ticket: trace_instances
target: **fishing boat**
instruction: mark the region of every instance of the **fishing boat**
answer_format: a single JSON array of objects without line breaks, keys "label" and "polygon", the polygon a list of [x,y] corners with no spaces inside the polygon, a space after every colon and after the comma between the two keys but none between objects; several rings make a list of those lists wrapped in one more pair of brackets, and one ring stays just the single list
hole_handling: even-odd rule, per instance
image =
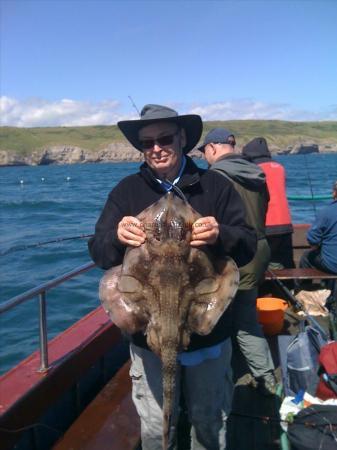
[{"label": "fishing boat", "polygon": [[[48,342],[47,337],[46,305],[48,293],[55,287],[96,267],[91,261],[84,265],[9,300],[0,306],[0,314],[4,314],[22,303],[38,297],[39,303],[40,349],[0,377],[0,445],[2,450],[17,449],[96,450],[114,449],[119,450],[140,449],[140,423],[131,398],[131,383],[128,373],[129,366],[128,345],[120,331],[110,320],[100,306],[65,331]],[[276,397],[262,397],[250,384],[250,375],[239,352],[235,350],[234,370],[237,381],[235,388],[232,413],[228,422],[228,450],[286,450],[290,447],[280,429],[279,412],[281,389]],[[294,257],[297,263],[300,255],[308,245],[305,238],[308,225],[295,225],[293,241]],[[277,274],[277,279],[306,278],[316,281],[325,278],[337,278],[317,271],[302,273],[296,268],[292,273],[284,271]],[[189,448],[187,431],[189,426],[186,416],[182,412],[179,423],[179,450],[185,450]],[[279,366],[276,335],[268,338],[276,366]],[[282,290],[276,285],[272,295],[282,297]],[[280,380],[280,368],[276,372]],[[267,276],[270,281],[273,276]]]}]

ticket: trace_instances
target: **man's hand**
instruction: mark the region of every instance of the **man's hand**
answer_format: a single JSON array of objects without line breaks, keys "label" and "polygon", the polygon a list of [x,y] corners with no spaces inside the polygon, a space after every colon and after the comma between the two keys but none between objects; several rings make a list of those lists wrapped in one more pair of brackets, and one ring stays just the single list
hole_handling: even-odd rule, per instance
[{"label": "man's hand", "polygon": [[196,247],[204,245],[211,244],[210,245],[215,243],[218,237],[219,233],[219,227],[218,223],[214,217],[210,216],[208,217],[204,217],[199,219],[193,223],[192,228],[192,239],[190,243],[191,246]]},{"label": "man's hand", "polygon": [[117,236],[120,242],[126,245],[138,247],[145,242],[146,236],[143,225],[137,218],[130,216],[125,216],[118,224],[117,232]]}]

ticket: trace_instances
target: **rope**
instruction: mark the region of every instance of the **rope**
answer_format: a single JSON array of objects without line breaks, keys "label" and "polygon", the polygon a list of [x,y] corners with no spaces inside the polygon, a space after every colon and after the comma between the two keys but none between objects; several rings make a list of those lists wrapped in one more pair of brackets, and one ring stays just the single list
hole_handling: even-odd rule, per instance
[{"label": "rope", "polygon": [[35,423],[30,425],[15,429],[9,429],[1,427],[0,428],[0,432],[2,432],[10,434],[21,433],[21,432],[29,430],[35,427],[39,427],[48,429],[48,430],[56,432],[60,435],[62,435],[64,432],[61,430],[42,423]]},{"label": "rope", "polygon": [[311,199],[313,207],[314,214],[316,217],[316,206],[315,202],[314,197],[312,186],[312,184],[310,176],[309,169],[307,161],[306,155],[304,155],[305,164],[306,166],[307,176],[308,178],[311,195]]}]

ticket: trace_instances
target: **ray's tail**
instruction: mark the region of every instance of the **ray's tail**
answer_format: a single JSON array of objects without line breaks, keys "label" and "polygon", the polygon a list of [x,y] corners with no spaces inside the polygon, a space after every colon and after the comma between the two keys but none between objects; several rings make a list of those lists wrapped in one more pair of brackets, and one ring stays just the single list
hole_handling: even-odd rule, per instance
[{"label": "ray's tail", "polygon": [[170,429],[172,424],[172,413],[174,404],[175,394],[176,375],[177,369],[177,352],[173,346],[167,346],[162,353],[163,375],[163,450],[167,450],[168,446]]}]

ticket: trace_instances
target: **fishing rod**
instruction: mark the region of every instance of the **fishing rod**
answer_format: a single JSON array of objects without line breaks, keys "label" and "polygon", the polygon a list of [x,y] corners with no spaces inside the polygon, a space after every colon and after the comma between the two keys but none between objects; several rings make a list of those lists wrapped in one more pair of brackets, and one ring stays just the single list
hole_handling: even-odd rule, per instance
[{"label": "fishing rod", "polygon": [[49,244],[57,243],[65,241],[69,241],[72,240],[89,238],[93,236],[93,234],[83,234],[81,235],[69,237],[62,237],[51,240],[36,243],[32,244],[17,246],[12,247],[2,252],[0,252],[0,256],[4,256],[10,253],[12,253],[18,251],[22,251],[28,249],[34,248]]},{"label": "fishing rod", "polygon": [[[66,241],[81,239],[89,238],[95,235],[93,234],[82,234],[82,235],[67,237],[62,237],[51,240],[49,240],[32,244],[17,246],[12,247],[4,251],[0,252],[0,257],[16,252],[39,247],[50,244],[58,243]],[[174,192],[183,200],[187,202],[186,198],[182,191],[175,185],[165,178],[164,182],[168,183],[171,187]]]},{"label": "fishing rod", "polygon": [[288,300],[295,309],[295,310],[303,312],[307,320],[313,324],[315,328],[319,331],[324,338],[328,339],[327,333],[325,331],[313,316],[308,313],[303,306],[303,305],[290,291],[285,284],[281,282],[281,281],[276,275],[274,271],[268,268],[267,271],[270,275],[273,282],[281,289],[288,299]]},{"label": "fishing rod", "polygon": [[304,154],[305,165],[306,167],[307,177],[309,182],[309,186],[311,194],[313,208],[315,217],[317,216],[316,207],[313,191],[312,184],[309,171],[307,159],[306,154]]},{"label": "fishing rod", "polygon": [[131,96],[129,94],[128,98],[129,98],[132,105],[136,110],[140,118],[141,115],[138,108],[137,107],[133,100]]}]

